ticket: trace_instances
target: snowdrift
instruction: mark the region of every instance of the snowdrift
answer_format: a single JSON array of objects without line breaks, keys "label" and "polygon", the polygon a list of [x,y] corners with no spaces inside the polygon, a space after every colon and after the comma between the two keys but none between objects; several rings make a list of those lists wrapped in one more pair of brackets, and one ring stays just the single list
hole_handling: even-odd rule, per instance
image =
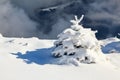
[{"label": "snowdrift", "polygon": [[[78,67],[65,65],[64,66],[58,65],[59,64],[54,62],[60,61],[57,59],[52,57],[51,55],[53,44],[56,41],[54,40],[41,40],[37,38],[7,38],[0,36],[0,79],[3,80],[39,80],[37,79],[42,80],[74,80],[72,79],[78,80],[82,79],[83,80],[111,80],[115,79],[116,80],[120,80],[120,75],[119,77],[120,71],[120,64],[119,59],[120,61],[120,55],[118,54],[109,54],[105,55],[110,58],[110,62],[112,63],[91,64],[82,64]],[[109,40],[111,43],[112,41],[111,39],[111,41]]]}]

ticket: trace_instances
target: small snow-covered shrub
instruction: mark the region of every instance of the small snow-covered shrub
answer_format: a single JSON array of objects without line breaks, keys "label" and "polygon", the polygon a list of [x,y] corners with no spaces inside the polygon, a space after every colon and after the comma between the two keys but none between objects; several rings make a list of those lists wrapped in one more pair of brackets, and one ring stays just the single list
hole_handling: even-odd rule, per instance
[{"label": "small snow-covered shrub", "polygon": [[[87,28],[83,28],[81,24],[80,26],[79,24],[83,18],[83,14],[82,16],[79,20],[76,15],[75,18],[75,20],[71,20],[71,22],[74,24],[70,26],[72,27],[65,30],[61,33],[58,36],[58,40],[54,43],[55,47],[54,51],[52,53],[53,56],[57,58],[58,58],[62,59],[60,61],[61,64],[61,61],[68,64],[69,62],[73,64],[74,61],[74,64],[79,62],[80,63],[94,63],[102,61],[106,60],[105,59],[105,58],[102,52],[101,53],[101,49],[100,42],[97,40],[95,35],[96,31],[92,31],[92,30]],[[75,62],[76,61],[78,62]]]}]

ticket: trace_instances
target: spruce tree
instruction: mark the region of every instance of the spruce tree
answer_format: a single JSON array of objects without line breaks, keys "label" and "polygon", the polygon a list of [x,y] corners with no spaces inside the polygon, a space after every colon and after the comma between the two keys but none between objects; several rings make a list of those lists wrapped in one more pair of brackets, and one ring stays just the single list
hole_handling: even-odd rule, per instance
[{"label": "spruce tree", "polygon": [[99,40],[98,41],[95,35],[95,33],[98,31],[93,31],[89,28],[84,28],[80,23],[82,20],[84,16],[83,14],[79,20],[77,17],[78,16],[75,16],[75,20],[71,20],[72,26],[71,24],[71,28],[66,29],[56,37],[58,37],[58,40],[54,42],[55,47],[54,52],[53,50],[52,54],[54,57],[64,59],[60,57],[65,57],[65,61],[66,59],[67,61],[72,59],[80,63],[95,63],[101,61],[105,61],[105,57],[101,50],[101,46]]}]

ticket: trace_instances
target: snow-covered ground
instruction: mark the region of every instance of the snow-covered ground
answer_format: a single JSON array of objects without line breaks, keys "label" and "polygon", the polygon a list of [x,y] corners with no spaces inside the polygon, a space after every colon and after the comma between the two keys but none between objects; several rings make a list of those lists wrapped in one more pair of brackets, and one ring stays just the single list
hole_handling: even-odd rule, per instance
[{"label": "snow-covered ground", "polygon": [[[0,39],[0,80],[114,80],[120,80],[120,54],[118,53],[105,54],[108,58],[108,63],[92,64],[82,64],[79,66],[78,67],[70,65],[57,65],[57,63],[54,63],[58,60],[51,56],[51,53],[53,45],[54,40],[42,40],[35,38],[5,38],[1,36]],[[108,42],[111,43],[117,41],[112,39],[114,41]],[[105,42],[104,40],[103,42]],[[110,38],[109,40],[110,41]]]}]

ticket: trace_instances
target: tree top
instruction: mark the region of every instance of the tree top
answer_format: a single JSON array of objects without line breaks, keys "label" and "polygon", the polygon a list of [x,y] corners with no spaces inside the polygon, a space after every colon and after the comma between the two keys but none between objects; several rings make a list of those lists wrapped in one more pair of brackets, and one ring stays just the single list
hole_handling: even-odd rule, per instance
[{"label": "tree top", "polygon": [[75,14],[75,20],[71,20],[70,22],[74,25],[79,25],[79,23],[83,20],[84,16],[83,14],[80,18],[79,20],[78,18]]}]

